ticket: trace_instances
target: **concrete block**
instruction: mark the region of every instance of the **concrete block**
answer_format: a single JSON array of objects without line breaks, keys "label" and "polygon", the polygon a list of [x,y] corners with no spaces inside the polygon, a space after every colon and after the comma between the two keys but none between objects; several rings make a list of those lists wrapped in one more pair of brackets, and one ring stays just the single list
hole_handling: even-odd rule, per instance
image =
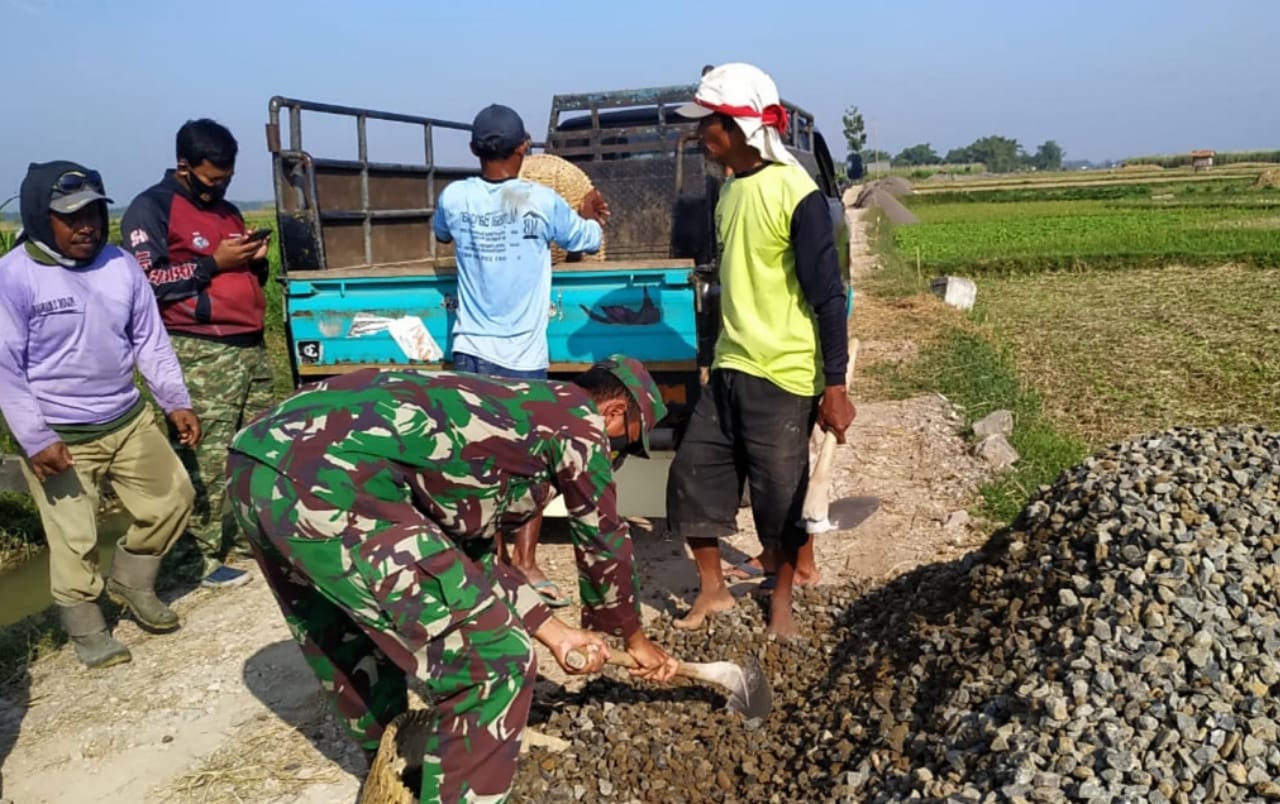
[{"label": "concrete block", "polygon": [[975,449],[975,454],[987,462],[995,471],[1002,472],[1009,469],[1021,457],[1018,453],[1009,443],[1003,435],[995,434],[987,437],[980,442]]},{"label": "concrete block", "polygon": [[973,425],[973,432],[979,439],[998,434],[1007,437],[1012,434],[1014,427],[1014,420],[1011,411],[1001,409],[993,412]]},{"label": "concrete block", "polygon": [[931,292],[943,299],[947,304],[962,310],[971,310],[975,304],[977,288],[973,280],[963,277],[945,276],[933,279],[930,284]]}]

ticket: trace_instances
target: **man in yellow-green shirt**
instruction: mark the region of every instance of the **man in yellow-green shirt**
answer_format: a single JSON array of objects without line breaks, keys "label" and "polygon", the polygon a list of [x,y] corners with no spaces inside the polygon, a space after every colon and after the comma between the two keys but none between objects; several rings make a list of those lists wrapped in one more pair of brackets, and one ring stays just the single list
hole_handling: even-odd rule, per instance
[{"label": "man in yellow-green shirt", "polygon": [[808,440],[814,424],[843,438],[856,413],[847,393],[847,299],[828,204],[813,180],[781,142],[788,122],[772,79],[754,66],[734,62],[704,73],[694,101],[678,110],[682,116],[700,118],[699,133],[705,153],[733,173],[721,188],[715,216],[719,243],[722,322],[709,382],[698,402],[672,466],[667,487],[668,522],[672,533],[689,541],[698,569],[701,590],[688,615],[674,624],[687,628],[699,628],[708,615],[734,606],[721,569],[719,540],[736,532],[736,514],[744,482],[750,484],[752,510],[767,569],[776,567],[776,584],[770,604],[770,632],[786,637],[797,635],[791,605],[794,584],[816,576],[811,543],[801,522],[809,465]]}]

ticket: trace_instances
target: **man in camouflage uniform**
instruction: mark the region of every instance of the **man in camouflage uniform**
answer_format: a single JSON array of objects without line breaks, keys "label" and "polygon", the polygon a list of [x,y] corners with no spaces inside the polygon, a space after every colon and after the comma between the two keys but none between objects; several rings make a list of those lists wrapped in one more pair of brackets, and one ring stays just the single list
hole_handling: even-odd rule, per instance
[{"label": "man in camouflage uniform", "polygon": [[[630,536],[616,509],[613,461],[627,454],[648,455],[648,434],[666,412],[656,384],[638,361],[615,355],[572,383],[502,380],[466,374],[360,371],[309,386],[254,421],[233,439],[229,467],[232,508],[304,654],[331,697],[343,723],[367,751],[374,751],[387,724],[407,708],[407,676],[420,680],[434,694],[433,724],[424,759],[421,801],[505,801],[509,793],[537,671],[530,635],[544,643],[567,672],[597,672],[609,653],[601,634],[565,626],[515,570],[494,560],[494,538],[537,515],[557,492],[564,497],[579,570],[584,628],[622,637],[642,676],[663,682],[674,676],[675,662],[642,632]],[[580,671],[569,669],[566,656],[575,649],[587,655],[590,664]]]}]

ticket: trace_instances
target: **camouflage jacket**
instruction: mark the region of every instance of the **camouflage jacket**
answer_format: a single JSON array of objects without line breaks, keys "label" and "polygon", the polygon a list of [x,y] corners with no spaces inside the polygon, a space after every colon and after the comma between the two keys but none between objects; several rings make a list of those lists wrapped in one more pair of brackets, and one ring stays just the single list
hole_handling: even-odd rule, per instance
[{"label": "camouflage jacket", "polygon": [[[393,503],[406,497],[472,559],[492,551],[494,535],[514,529],[537,513],[559,492],[564,498],[579,571],[584,627],[626,637],[641,627],[632,546],[626,523],[618,516],[608,440],[603,420],[589,395],[575,385],[557,382],[505,381],[476,375],[367,369],[309,385],[250,423],[235,436],[230,449],[270,466],[338,509],[350,509],[359,495]],[[497,581],[515,593],[519,615],[526,624],[541,623],[551,614],[535,591],[499,572]]]}]

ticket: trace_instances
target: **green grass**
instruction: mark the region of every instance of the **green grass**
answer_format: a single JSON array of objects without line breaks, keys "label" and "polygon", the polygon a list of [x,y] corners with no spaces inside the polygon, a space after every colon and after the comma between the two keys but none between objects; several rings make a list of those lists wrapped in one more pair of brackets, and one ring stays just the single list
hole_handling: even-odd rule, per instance
[{"label": "green grass", "polygon": [[1230,200],[1242,201],[1252,199],[1271,204],[1280,203],[1280,191],[1255,191],[1253,186],[1258,177],[1252,173],[1247,176],[1220,177],[1209,180],[1159,182],[1147,181],[1149,175],[1140,178],[1128,177],[1124,181],[1057,183],[1053,186],[1022,185],[987,188],[973,185],[942,189],[931,189],[926,193],[910,197],[910,205],[914,210],[936,205],[963,203],[1018,203],[1048,201],[1111,201],[1126,200],[1138,203],[1150,203],[1153,197],[1173,196],[1180,204],[1198,200],[1202,203],[1220,204]]},{"label": "green grass", "polygon": [[10,492],[0,492],[0,569],[7,569],[13,562],[23,560],[31,551],[40,549],[44,544],[44,535],[38,512],[33,501],[29,495]]},{"label": "green grass", "polygon": [[[1010,522],[1039,487],[1052,482],[1062,471],[1081,460],[1089,451],[1084,441],[1060,428],[1046,413],[1043,399],[1016,371],[1012,351],[994,339],[990,330],[958,314],[945,317],[938,333],[925,337],[914,331],[908,334],[925,342],[917,358],[900,364],[878,364],[869,368],[872,382],[898,399],[928,393],[941,393],[961,408],[968,426],[996,410],[1005,409],[1013,413],[1015,426],[1009,441],[1021,456],[1012,469],[981,488],[982,504],[979,514],[997,522]],[[892,303],[927,293],[930,274],[917,274],[914,263],[895,248],[895,228],[882,216],[873,245],[879,256],[881,269],[864,287],[868,294]]]},{"label": "green grass", "polygon": [[0,690],[22,677],[30,662],[59,648],[67,642],[67,637],[61,626],[56,608],[51,606],[43,611],[0,629]]},{"label": "green grass", "polygon": [[1000,348],[979,332],[959,326],[942,333],[942,337],[924,349],[917,360],[895,370],[879,369],[891,386],[903,397],[933,392],[941,393],[960,407],[970,425],[996,410],[1005,409],[1013,412],[1015,427],[1009,441],[1021,456],[1013,469],[982,487],[982,514],[998,522],[1008,522],[1022,509],[1030,495],[1042,485],[1049,484],[1064,470],[1084,458],[1088,450],[1082,441],[1063,432],[1045,414],[1042,398],[1018,377],[1008,350]]},{"label": "green grass", "polygon": [[[18,228],[9,224],[1,215],[0,217],[0,255],[2,255],[11,249],[18,233]],[[15,200],[12,199],[0,205],[0,213]]]}]

